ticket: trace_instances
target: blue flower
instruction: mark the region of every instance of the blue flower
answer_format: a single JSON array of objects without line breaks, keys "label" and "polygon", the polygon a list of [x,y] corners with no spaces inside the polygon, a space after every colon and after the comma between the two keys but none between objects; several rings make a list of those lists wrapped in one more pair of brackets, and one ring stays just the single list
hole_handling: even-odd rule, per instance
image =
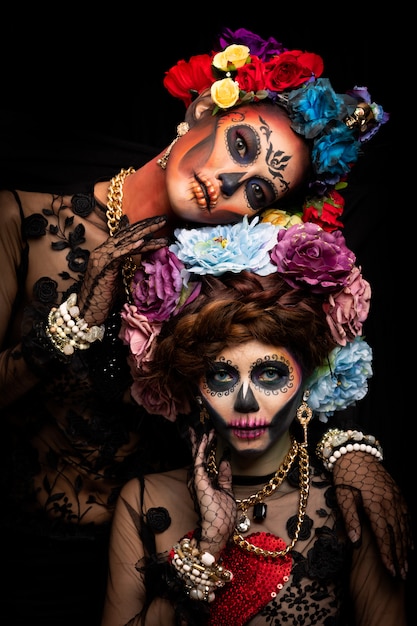
[{"label": "blue flower", "polygon": [[351,115],[355,110],[357,102],[354,98],[347,95],[336,94],[331,85],[330,80],[323,78],[307,84],[300,88],[292,91],[288,94],[288,107],[292,122],[292,127],[295,131],[308,139],[312,139],[316,137],[324,131],[328,132],[330,128],[326,128],[330,121],[338,120],[343,121],[346,116]]},{"label": "blue flower", "polygon": [[330,131],[317,138],[314,142],[312,153],[312,159],[316,173],[329,183],[334,184],[350,171],[351,167],[358,159],[360,147],[360,143],[346,126],[343,122],[336,121]]},{"label": "blue flower", "polygon": [[189,272],[202,275],[207,273],[218,277],[228,271],[238,273],[244,270],[250,270],[260,275],[267,275],[276,271],[276,267],[270,262],[269,252],[277,242],[277,233],[280,228],[268,222],[259,223],[259,217],[255,217],[249,224],[247,215],[242,221],[233,225],[223,225],[203,227],[196,229],[175,229],[174,234],[177,241],[170,246],[170,250],[183,262]]},{"label": "blue flower", "polygon": [[368,391],[368,380],[372,375],[372,351],[368,343],[358,335],[353,341],[342,347],[335,348],[329,355],[329,364],[316,369],[307,382],[307,386],[310,391],[308,405],[315,411],[323,415],[319,418],[324,421],[336,411],[342,410],[362,399]]}]

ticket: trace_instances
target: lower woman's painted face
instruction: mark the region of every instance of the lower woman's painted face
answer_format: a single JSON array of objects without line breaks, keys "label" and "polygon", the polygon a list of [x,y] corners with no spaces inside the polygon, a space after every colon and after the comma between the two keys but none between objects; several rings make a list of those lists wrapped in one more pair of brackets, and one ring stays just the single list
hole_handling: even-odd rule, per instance
[{"label": "lower woman's painted face", "polygon": [[301,367],[287,349],[266,345],[254,340],[243,345],[225,349],[200,383],[199,388],[207,406],[215,428],[219,435],[238,451],[262,452],[270,447],[288,429],[294,418],[302,393],[301,385],[302,379]]},{"label": "lower woman's painted face", "polygon": [[309,151],[304,141],[291,130],[289,118],[276,107],[257,107],[246,104],[223,115],[205,115],[173,146],[166,171],[166,184],[171,205],[175,213],[184,220],[198,223],[219,224],[239,221],[244,215],[253,216],[291,191],[303,181],[309,168]]}]

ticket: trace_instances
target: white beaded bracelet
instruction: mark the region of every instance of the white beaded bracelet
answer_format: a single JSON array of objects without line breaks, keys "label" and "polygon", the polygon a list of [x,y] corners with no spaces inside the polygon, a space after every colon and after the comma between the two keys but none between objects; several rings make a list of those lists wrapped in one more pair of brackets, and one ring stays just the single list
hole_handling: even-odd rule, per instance
[{"label": "white beaded bracelet", "polygon": [[383,461],[383,451],[377,439],[372,435],[365,435],[362,431],[350,430],[343,431],[339,429],[331,429],[325,433],[317,445],[316,450],[316,454],[323,462],[326,469],[332,470],[336,461],[345,454],[355,451],[360,451],[368,453],[376,457],[379,461]]},{"label": "white beaded bracelet", "polygon": [[84,350],[89,348],[91,343],[103,339],[105,329],[105,325],[89,327],[83,318],[79,317],[79,308],[77,305],[77,293],[72,293],[67,300],[58,307],[53,307],[48,316],[48,322],[45,330],[47,335],[55,348],[67,356],[71,356],[76,349]]},{"label": "white beaded bracelet", "polygon": [[185,584],[186,590],[190,598],[194,600],[202,600],[210,603],[214,601],[215,597],[214,591],[232,580],[233,576],[232,572],[223,568],[220,564],[216,563],[213,555],[208,552],[201,552],[194,546],[189,538],[185,537],[173,547],[172,563],[178,574]]}]

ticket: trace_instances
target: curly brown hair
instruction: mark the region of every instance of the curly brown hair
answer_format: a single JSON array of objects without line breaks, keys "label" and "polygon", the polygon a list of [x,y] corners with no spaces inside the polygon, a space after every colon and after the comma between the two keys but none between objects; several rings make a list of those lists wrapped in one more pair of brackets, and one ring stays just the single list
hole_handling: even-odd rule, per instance
[{"label": "curly brown hair", "polygon": [[330,351],[335,347],[322,306],[322,297],[300,289],[292,288],[277,272],[264,277],[245,271],[237,274],[229,272],[219,278],[209,275],[203,277],[201,293],[196,299],[165,324],[158,338],[152,361],[146,364],[146,372],[142,372],[144,386],[147,382],[157,387],[170,389],[177,398],[189,398],[195,393],[196,385],[226,346],[238,345],[253,340],[269,345],[286,347],[302,367],[304,375],[309,375],[315,367],[324,363]]}]

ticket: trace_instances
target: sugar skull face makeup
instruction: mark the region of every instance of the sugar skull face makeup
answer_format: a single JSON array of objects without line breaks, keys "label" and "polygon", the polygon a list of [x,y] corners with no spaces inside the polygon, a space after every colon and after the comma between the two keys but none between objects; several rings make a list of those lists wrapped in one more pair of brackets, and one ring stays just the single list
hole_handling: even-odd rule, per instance
[{"label": "sugar skull face makeup", "polygon": [[299,365],[287,349],[267,346],[257,341],[250,341],[243,345],[225,349],[200,383],[200,392],[205,401],[216,430],[234,448],[241,451],[262,452],[273,444],[289,427],[295,416],[295,411],[300,399],[302,377]]},{"label": "sugar skull face makeup", "polygon": [[310,165],[309,150],[304,140],[297,136],[290,127],[290,120],[282,109],[276,106],[249,106],[240,107],[221,116],[204,115],[176,144],[172,149],[166,171],[166,182],[171,205],[176,214],[183,219],[198,223],[219,224],[239,221],[243,215],[252,216],[288,194],[306,178]]}]

